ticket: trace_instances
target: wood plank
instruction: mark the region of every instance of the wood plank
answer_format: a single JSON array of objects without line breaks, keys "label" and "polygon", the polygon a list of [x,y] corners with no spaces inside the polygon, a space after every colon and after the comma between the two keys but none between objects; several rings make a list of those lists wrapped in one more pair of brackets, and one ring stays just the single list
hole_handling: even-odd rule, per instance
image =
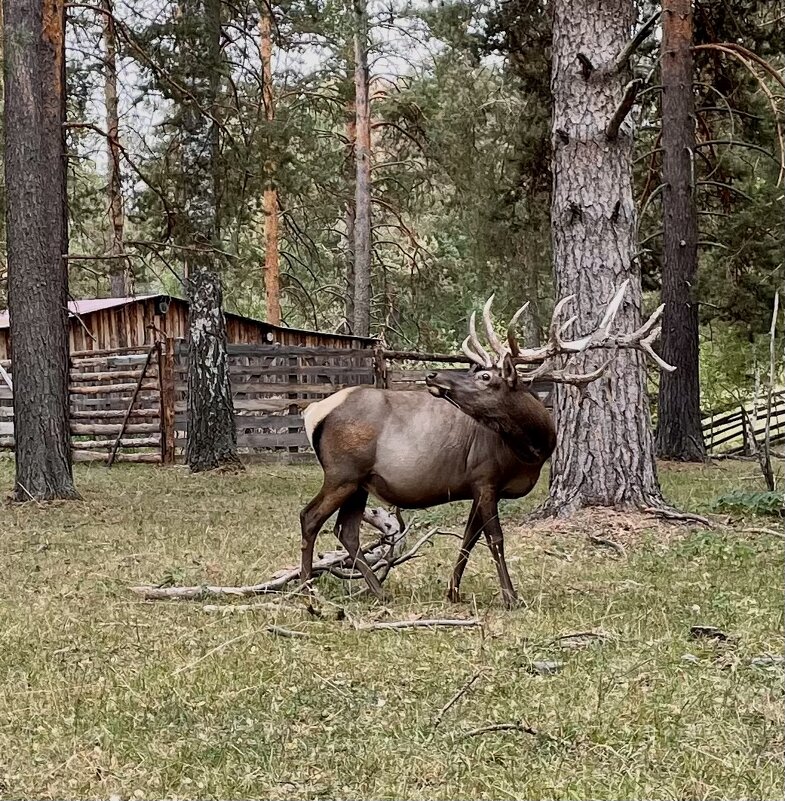
[{"label": "wood plank", "polygon": [[164,344],[158,347],[160,401],[161,454],[162,463],[168,465],[175,464],[175,395],[174,360],[175,360],[173,339],[167,338]]},{"label": "wood plank", "polygon": [[[256,382],[247,384],[236,384],[232,386],[233,397],[238,398],[249,395],[277,396],[294,393],[324,397],[333,394],[343,388],[343,385],[313,384]],[[185,393],[187,389],[187,384],[176,384],[176,391]],[[298,400],[296,397],[291,400]]]},{"label": "wood plank", "polygon": [[122,348],[104,348],[92,350],[87,349],[85,350],[75,351],[70,354],[71,358],[106,356],[111,356],[123,354],[137,354],[141,352],[145,357],[149,346],[130,346]]},{"label": "wood plank", "polygon": [[14,436],[14,422],[6,422],[0,421],[0,436]]},{"label": "wood plank", "polygon": [[[70,397],[70,405],[72,410],[78,409],[83,410],[97,409],[106,410],[113,410],[122,409],[126,411],[130,397],[128,393],[123,393],[115,397],[104,395],[92,397],[87,395],[75,394]],[[141,410],[154,409],[159,413],[159,394],[157,390],[153,396],[147,393],[136,401],[133,414]]]},{"label": "wood plank", "polygon": [[[88,424],[71,422],[70,427],[71,434],[75,435],[106,436],[115,436],[121,433],[122,428],[122,424]],[[159,424],[157,423],[150,423],[130,424],[125,426],[125,433],[130,434],[155,433],[159,433]]]},{"label": "wood plank", "polygon": [[[133,454],[121,453],[116,454],[115,458],[115,462],[143,463],[160,463],[160,452],[149,452],[147,453],[137,453]],[[72,457],[75,462],[107,462],[107,455],[102,452],[88,450],[72,449]]]},{"label": "wood plank", "polygon": [[[314,365],[298,366],[294,369],[297,375],[314,376],[324,375],[331,377],[354,376],[373,376],[372,364],[367,365]],[[230,365],[230,374],[231,378],[249,376],[282,376],[292,374],[292,366]],[[426,371],[422,371],[424,376]]]},{"label": "wood plank", "polygon": [[77,358],[71,357],[71,368],[77,370],[88,367],[124,368],[136,365],[142,366],[145,362],[146,358],[146,354],[124,356],[120,355],[89,358]]},{"label": "wood plank", "polygon": [[266,434],[238,434],[238,447],[244,448],[309,447],[308,439],[304,432],[296,432],[298,433]]},{"label": "wood plank", "polygon": [[[69,386],[69,393],[74,394],[96,395],[114,393],[133,392],[137,385],[133,383],[120,383],[118,384],[88,385],[73,385]],[[144,382],[141,386],[141,391],[158,391],[158,386],[157,382]]]},{"label": "wood plank", "polygon": [[[127,405],[126,407],[113,410],[72,409],[69,416],[71,420],[93,420],[116,419],[123,419],[126,413]],[[158,418],[159,412],[158,408],[138,409],[132,411],[131,418]],[[2,409],[6,407],[0,407],[0,417],[2,417]]]},{"label": "wood plank", "polygon": [[[73,442],[72,447],[80,449],[91,450],[102,450],[110,451],[114,446],[116,440],[112,439],[108,440],[82,440]],[[141,448],[158,447],[161,441],[157,438],[121,438],[119,447],[136,448]]]},{"label": "wood plank", "polygon": [[298,414],[287,414],[285,415],[265,415],[261,416],[249,415],[235,415],[235,423],[238,429],[242,428],[246,429],[253,428],[284,428],[294,426],[298,426],[302,427],[304,424],[302,416]]},{"label": "wood plank", "polygon": [[373,349],[339,348],[295,346],[289,345],[274,345],[252,344],[248,345],[240,344],[228,344],[228,356],[240,355],[279,356],[283,357],[298,356],[311,356],[340,357],[344,358],[357,357],[373,358]]},{"label": "wood plank", "polygon": [[[121,370],[114,370],[94,372],[90,372],[78,370],[73,370],[69,371],[69,381],[76,382],[82,383],[107,381],[123,379],[134,379],[138,380],[141,374],[141,369],[131,370]],[[149,369],[146,375],[152,378],[156,376],[156,371]]]}]

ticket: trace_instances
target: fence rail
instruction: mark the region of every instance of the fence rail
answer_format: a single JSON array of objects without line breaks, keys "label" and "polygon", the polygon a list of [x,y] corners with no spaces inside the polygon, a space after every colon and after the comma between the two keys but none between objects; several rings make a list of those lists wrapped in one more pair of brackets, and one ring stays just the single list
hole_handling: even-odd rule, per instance
[{"label": "fence rail", "polygon": [[[709,453],[721,453],[730,455],[741,454],[749,455],[756,446],[761,447],[765,436],[768,402],[768,397],[764,396],[740,405],[737,409],[720,413],[706,418],[702,422],[703,435]],[[775,443],[785,440],[785,388],[779,388],[772,393],[770,421],[770,442]]]}]

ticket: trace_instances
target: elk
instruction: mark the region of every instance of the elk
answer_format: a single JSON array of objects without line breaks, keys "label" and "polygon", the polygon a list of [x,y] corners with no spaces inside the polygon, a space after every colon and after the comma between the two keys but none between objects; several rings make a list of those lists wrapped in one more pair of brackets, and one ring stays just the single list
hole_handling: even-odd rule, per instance
[{"label": "elk", "polygon": [[[644,352],[666,369],[672,369],[655,354],[651,345],[659,333],[660,307],[637,332],[612,337],[609,331],[627,288],[626,280],[609,304],[597,330],[588,336],[568,342],[561,337],[575,317],[560,325],[558,319],[570,296],[556,304],[546,345],[535,348],[520,348],[515,333],[516,322],[529,303],[517,310],[508,327],[504,345],[495,330],[491,315],[492,296],[484,305],[483,318],[487,339],[495,357],[484,348],[477,334],[474,312],[462,348],[471,363],[470,370],[444,370],[426,375],[427,392],[388,390],[362,386],[345,388],[304,410],[306,433],[324,471],[322,490],[301,511],[301,581],[311,579],[314,547],[320,528],[337,511],[336,533],[372,591],[380,599],[385,598],[381,583],[360,550],[359,529],[369,493],[395,507],[417,509],[462,500],[473,501],[463,539],[448,587],[449,600],[458,602],[462,576],[471,551],[484,534],[497,569],[504,604],[511,608],[518,599],[505,562],[503,534],[498,517],[498,500],[523,497],[532,490],[556,443],[556,432],[549,411],[528,387],[534,378],[583,385],[600,377],[610,360],[593,372],[580,374],[550,367],[549,361],[562,354],[578,355],[591,348],[635,348]],[[520,376],[515,364],[539,366]]]}]

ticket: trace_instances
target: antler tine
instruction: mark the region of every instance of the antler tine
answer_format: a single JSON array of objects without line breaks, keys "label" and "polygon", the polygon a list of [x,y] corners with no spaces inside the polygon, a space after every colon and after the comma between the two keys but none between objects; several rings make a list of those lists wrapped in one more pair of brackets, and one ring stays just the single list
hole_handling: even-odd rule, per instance
[{"label": "antler tine", "polygon": [[529,300],[515,312],[508,325],[507,330],[507,337],[508,345],[510,350],[511,356],[516,357],[520,354],[520,349],[515,332],[515,328],[522,313],[529,307],[530,303]]},{"label": "antler tine", "polygon": [[491,346],[500,360],[504,358],[507,352],[504,348],[495,330],[491,316],[491,306],[496,294],[492,294],[485,303],[483,309],[483,320],[488,341]]},{"label": "antler tine", "polygon": [[548,350],[552,352],[548,355],[554,355],[562,350],[564,344],[561,339],[560,335],[561,331],[561,327],[558,322],[562,309],[576,298],[574,294],[561,299],[555,306],[552,317],[549,336]]},{"label": "antler tine", "polygon": [[469,322],[469,339],[471,347],[483,361],[482,366],[488,368],[493,366],[493,360],[485,349],[484,349],[477,336],[476,327],[476,313],[472,312]]},{"label": "antler tine", "polygon": [[600,378],[607,369],[614,357],[611,357],[596,369],[587,373],[570,373],[565,370],[558,370],[550,369],[549,365],[544,364],[532,372],[526,373],[521,376],[523,380],[531,382],[540,378],[557,383],[567,384],[581,386],[588,384]]},{"label": "antler tine", "polygon": [[486,367],[485,361],[476,353],[470,348],[470,338],[466,337],[463,341],[461,348],[464,354],[475,364],[482,367]]},{"label": "antler tine", "polygon": [[598,333],[602,331],[602,335],[606,334],[613,322],[621,306],[624,296],[629,285],[630,279],[625,279],[616,293],[608,305],[605,313],[598,329]]},{"label": "antler tine", "polygon": [[640,349],[644,351],[652,360],[660,366],[660,368],[668,372],[674,372],[677,368],[663,360],[652,348],[652,344],[660,334],[662,328],[658,327],[653,330],[649,336],[640,341]]}]

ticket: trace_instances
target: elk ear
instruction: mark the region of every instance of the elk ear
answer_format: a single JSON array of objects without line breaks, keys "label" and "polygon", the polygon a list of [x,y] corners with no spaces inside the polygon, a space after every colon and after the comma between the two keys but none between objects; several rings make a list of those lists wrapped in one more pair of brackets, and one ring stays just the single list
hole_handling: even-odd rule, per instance
[{"label": "elk ear", "polygon": [[511,389],[515,388],[517,384],[518,376],[516,368],[511,356],[508,352],[504,357],[501,368],[502,377]]}]

